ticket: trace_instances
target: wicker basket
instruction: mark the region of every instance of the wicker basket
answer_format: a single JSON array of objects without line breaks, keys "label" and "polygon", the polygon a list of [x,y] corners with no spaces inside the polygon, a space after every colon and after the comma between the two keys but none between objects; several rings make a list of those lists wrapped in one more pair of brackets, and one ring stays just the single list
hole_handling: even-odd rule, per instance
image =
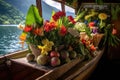
[{"label": "wicker basket", "polygon": [[99,44],[99,43],[104,35],[105,34],[98,34],[100,33],[96,34],[93,36],[93,43],[95,47],[96,45],[96,48]]},{"label": "wicker basket", "polygon": [[35,57],[35,61],[39,55],[40,55],[41,51],[42,50],[38,49],[39,48],[32,44],[29,44],[29,47],[32,52],[32,53]]}]

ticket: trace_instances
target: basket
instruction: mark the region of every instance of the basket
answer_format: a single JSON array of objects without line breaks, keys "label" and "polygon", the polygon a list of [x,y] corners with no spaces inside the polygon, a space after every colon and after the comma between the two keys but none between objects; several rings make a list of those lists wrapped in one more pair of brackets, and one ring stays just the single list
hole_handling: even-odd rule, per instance
[{"label": "basket", "polygon": [[29,44],[29,47],[32,53],[35,57],[35,61],[39,55],[40,55],[41,51],[39,48],[32,44]]},{"label": "basket", "polygon": [[99,44],[101,40],[104,35],[105,34],[100,34],[98,33],[94,35],[93,38],[93,43],[95,47],[96,45],[96,48]]}]

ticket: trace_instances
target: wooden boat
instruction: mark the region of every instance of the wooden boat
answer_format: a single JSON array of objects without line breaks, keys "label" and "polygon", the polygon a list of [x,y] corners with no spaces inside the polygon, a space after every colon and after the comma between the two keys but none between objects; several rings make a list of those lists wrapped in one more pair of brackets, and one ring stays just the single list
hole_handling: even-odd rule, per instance
[{"label": "wooden boat", "polygon": [[73,60],[72,61],[61,66],[59,66],[55,68],[46,67],[38,65],[34,62],[30,63],[29,61],[28,63],[25,57],[28,52],[28,50],[23,50],[25,51],[21,51],[10,54],[3,57],[0,57],[0,80],[9,80],[7,79],[14,80],[57,80],[55,79],[60,80],[72,80],[70,79],[77,80],[83,80],[87,79],[94,70],[97,65],[98,62],[103,54],[103,51],[105,50],[100,50],[96,52],[97,54],[98,55],[94,58],[90,60],[83,61],[84,58],[80,58]]},{"label": "wooden boat", "polygon": [[[96,67],[99,61],[103,54],[104,50],[105,49],[96,51],[96,56],[90,60],[83,61],[84,59],[84,57],[78,58],[74,60],[72,60],[72,61],[61,66],[59,66],[55,68],[47,67],[39,65],[38,65],[34,62],[27,62],[26,57],[25,57],[28,52],[28,50],[19,51],[14,53],[10,54],[0,57],[0,80],[10,80],[8,79],[13,80],[84,80],[88,78],[94,70]],[[35,0],[38,2],[41,0]],[[39,6],[40,8],[39,9],[41,10],[41,7]],[[64,7],[62,7],[63,9],[64,11]],[[42,15],[42,13],[39,14]],[[39,3],[37,4],[39,5]]]}]

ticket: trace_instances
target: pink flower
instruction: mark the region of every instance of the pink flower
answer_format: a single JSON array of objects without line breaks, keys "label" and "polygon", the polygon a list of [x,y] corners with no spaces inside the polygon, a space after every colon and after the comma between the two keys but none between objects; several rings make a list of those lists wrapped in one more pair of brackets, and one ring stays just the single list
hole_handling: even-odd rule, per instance
[{"label": "pink flower", "polygon": [[114,36],[117,32],[118,31],[114,28],[113,27],[112,33]]}]

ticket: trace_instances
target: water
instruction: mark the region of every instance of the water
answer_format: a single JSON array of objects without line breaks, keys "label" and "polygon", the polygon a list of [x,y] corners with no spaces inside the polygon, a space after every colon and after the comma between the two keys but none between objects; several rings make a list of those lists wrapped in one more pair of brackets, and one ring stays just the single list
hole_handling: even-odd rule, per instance
[{"label": "water", "polygon": [[17,28],[17,26],[0,26],[0,55],[3,55],[4,53],[4,55],[15,51],[22,50],[21,45],[19,43],[20,39],[19,41],[19,35],[20,35],[22,31]]}]

